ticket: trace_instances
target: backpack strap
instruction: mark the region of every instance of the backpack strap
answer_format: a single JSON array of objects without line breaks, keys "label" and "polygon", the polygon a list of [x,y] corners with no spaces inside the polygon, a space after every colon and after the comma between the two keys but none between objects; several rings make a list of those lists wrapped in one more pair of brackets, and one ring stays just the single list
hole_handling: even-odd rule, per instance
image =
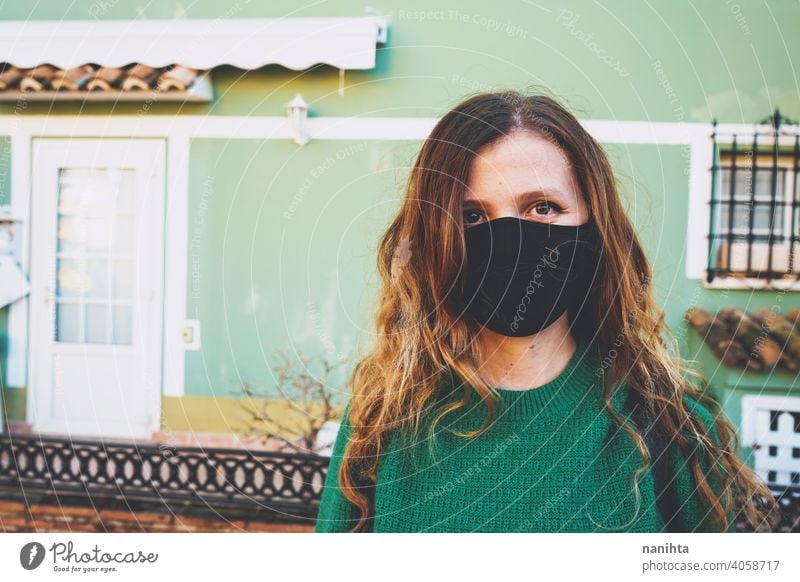
[{"label": "backpack strap", "polygon": [[655,493],[657,507],[666,525],[666,531],[672,533],[685,532],[680,517],[679,502],[670,473],[666,440],[658,425],[648,418],[647,411],[637,391],[629,389],[628,399],[633,405],[632,420],[643,434],[651,459]]}]

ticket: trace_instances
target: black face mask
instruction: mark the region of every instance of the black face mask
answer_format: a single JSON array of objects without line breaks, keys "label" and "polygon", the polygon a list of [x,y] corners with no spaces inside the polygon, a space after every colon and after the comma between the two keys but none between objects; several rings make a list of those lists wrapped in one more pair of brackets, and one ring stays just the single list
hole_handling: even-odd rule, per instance
[{"label": "black face mask", "polygon": [[513,217],[502,217],[465,229],[466,261],[465,284],[460,309],[491,330],[506,336],[521,337],[536,334],[553,323],[568,310],[573,314],[585,303],[589,303],[586,297],[591,286],[599,255],[600,243],[593,220],[579,226],[566,226],[540,223]]}]

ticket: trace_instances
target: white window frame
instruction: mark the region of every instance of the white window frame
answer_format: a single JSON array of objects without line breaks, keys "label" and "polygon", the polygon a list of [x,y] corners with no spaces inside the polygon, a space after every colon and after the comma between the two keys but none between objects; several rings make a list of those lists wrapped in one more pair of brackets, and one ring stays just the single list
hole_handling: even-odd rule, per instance
[{"label": "white window frame", "polygon": [[[716,276],[712,282],[707,282],[707,270],[709,250],[710,204],[712,189],[713,144],[711,138],[711,127],[709,123],[709,132],[704,144],[693,144],[693,159],[702,160],[705,176],[694,175],[700,169],[693,163],[691,180],[704,185],[703,189],[690,188],[686,262],[686,274],[689,279],[701,279],[704,287],[717,290],[746,289],[753,290],[782,290],[790,292],[800,291],[800,279],[774,279]],[[731,144],[734,133],[741,144],[751,144],[756,133],[766,136],[765,131],[771,131],[771,126],[760,126],[740,124],[718,124],[716,129],[717,135],[717,142],[727,149]],[[788,147],[794,146],[794,135],[784,135],[779,138],[779,145]],[[781,125],[783,129],[791,133],[800,132],[800,125]],[[694,152],[699,147],[705,147],[707,152]]]},{"label": "white window frame", "polygon": [[[791,233],[793,209],[786,201],[790,202],[795,193],[794,160],[791,154],[781,154],[778,161],[777,167],[783,171],[782,185],[783,199],[777,202],[782,208],[782,223],[777,227],[781,230],[772,232],[784,236]],[[731,169],[730,163],[731,159],[730,151],[726,151],[720,157],[720,169],[717,176],[720,186],[718,194],[722,200],[717,202],[717,212],[720,212],[720,207],[724,205],[729,207],[729,212],[734,210],[728,203],[730,194],[729,183],[723,186],[722,169]],[[741,277],[717,275],[709,287],[728,287],[737,281],[742,281]],[[765,279],[747,278],[747,284],[754,288],[769,288],[774,286],[772,280],[768,283]],[[791,242],[773,243],[773,258],[775,258],[775,251],[789,253]],[[757,175],[771,174],[773,168],[760,165]],[[768,229],[758,228],[754,226],[753,233],[760,236],[770,234]],[[762,252],[768,245],[764,242],[754,242],[754,249]],[[735,236],[746,236],[749,231],[734,227],[733,232]],[[728,231],[727,224],[718,225],[717,233],[725,235]],[[762,202],[769,198],[756,192],[756,200]],[[748,244],[738,241],[733,244],[741,250]],[[750,166],[737,166],[737,171],[749,171]],[[795,259],[795,266],[800,268],[800,252]],[[745,208],[742,204],[736,208]],[[755,213],[755,207],[749,210]]]}]

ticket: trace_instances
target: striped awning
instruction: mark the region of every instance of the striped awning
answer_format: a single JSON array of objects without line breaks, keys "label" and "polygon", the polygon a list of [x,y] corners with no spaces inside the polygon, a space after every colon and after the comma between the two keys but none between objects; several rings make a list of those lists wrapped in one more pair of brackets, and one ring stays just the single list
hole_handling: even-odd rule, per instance
[{"label": "striped awning", "polygon": [[230,65],[243,69],[252,69],[271,64],[277,64],[295,70],[303,70],[321,62],[342,69],[372,69],[376,64],[376,45],[386,43],[388,23],[385,17],[368,15],[359,17],[240,19],[101,20],[81,21],[0,21],[0,61],[24,69],[46,64],[65,70],[92,63],[104,67],[125,67],[136,62],[156,69],[178,64],[192,69],[207,70],[220,65]]}]

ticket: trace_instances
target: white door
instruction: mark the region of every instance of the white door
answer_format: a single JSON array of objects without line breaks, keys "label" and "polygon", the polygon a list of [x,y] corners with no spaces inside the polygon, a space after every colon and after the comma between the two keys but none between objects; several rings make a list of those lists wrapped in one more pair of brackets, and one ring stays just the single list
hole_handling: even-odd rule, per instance
[{"label": "white door", "polygon": [[32,155],[31,318],[30,370],[33,423],[35,431],[74,436],[144,438],[159,427],[161,385],[165,143],[156,139],[65,139],[35,138]]}]

